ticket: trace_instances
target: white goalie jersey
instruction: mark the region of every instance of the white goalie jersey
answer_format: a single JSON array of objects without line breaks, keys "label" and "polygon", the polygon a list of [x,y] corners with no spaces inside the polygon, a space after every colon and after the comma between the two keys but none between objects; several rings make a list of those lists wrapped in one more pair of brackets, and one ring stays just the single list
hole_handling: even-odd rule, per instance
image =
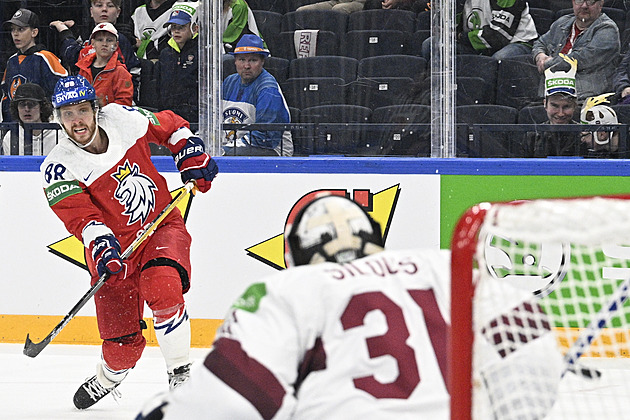
[{"label": "white goalie jersey", "polygon": [[218,334],[212,350],[203,363],[197,366],[188,382],[175,390],[165,410],[165,419],[200,418],[227,419],[418,419],[418,413],[425,413],[427,419],[448,420],[448,393],[445,385],[449,290],[449,260],[447,251],[395,252],[386,251],[346,264],[325,263],[289,269],[255,283],[234,304]]},{"label": "white goalie jersey", "polygon": [[[265,278],[249,287],[232,306],[206,359],[194,367],[189,381],[158,401],[165,419],[255,419],[346,420],[413,419],[450,420],[447,372],[448,337],[450,326],[450,252],[420,249],[403,251],[385,251],[344,264],[326,263],[296,267]],[[557,363],[553,339],[545,326],[527,342],[513,344],[482,333],[476,334],[478,343],[487,349],[484,378],[480,381],[487,393],[500,391],[505,384],[517,393],[520,384],[512,379],[504,383],[501,375],[514,361],[520,369],[527,362],[543,373],[551,363]],[[525,298],[523,291],[515,289],[502,296],[510,296],[500,306],[488,307],[482,323],[502,318],[503,314],[519,316],[520,310],[517,304]],[[495,409],[491,401],[483,401],[486,413]],[[139,419],[162,418],[148,415],[150,408]]]}]

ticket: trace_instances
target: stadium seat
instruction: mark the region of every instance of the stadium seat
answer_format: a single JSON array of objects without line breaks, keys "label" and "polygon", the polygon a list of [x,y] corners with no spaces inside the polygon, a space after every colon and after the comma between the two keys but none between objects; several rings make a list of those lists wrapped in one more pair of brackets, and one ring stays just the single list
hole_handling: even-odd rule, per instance
[{"label": "stadium seat", "polygon": [[281,32],[293,31],[305,29],[316,29],[333,32],[340,35],[347,31],[348,14],[329,10],[315,10],[313,11],[288,12],[282,17],[281,28]]},{"label": "stadium seat", "polygon": [[545,8],[551,10],[555,12],[562,9],[569,8],[572,6],[572,0],[528,0],[529,8]]},{"label": "stadium seat", "polygon": [[416,28],[416,13],[410,11],[398,9],[374,9],[370,10],[365,10],[354,12],[349,15],[348,26],[347,31],[368,30],[396,30],[409,33],[415,32]]},{"label": "stadium seat", "polygon": [[281,83],[288,79],[289,60],[284,58],[268,56],[265,60],[264,67],[267,71],[272,74],[278,83]]},{"label": "stadium seat", "polygon": [[418,30],[409,37],[406,44],[403,49],[404,53],[410,55],[418,56],[422,56],[422,45],[425,40],[429,38],[431,34],[431,30]]},{"label": "stadium seat", "polygon": [[228,76],[231,74],[236,73],[235,62],[234,56],[233,56],[229,54],[224,54],[222,57],[222,78],[223,80]]},{"label": "stadium seat", "polygon": [[541,99],[538,95],[538,92],[541,76],[536,66],[522,61],[505,59],[498,63],[496,87],[496,104],[510,106],[519,109],[525,106],[541,104]]},{"label": "stadium seat", "polygon": [[375,109],[372,114],[371,123],[379,125],[367,127],[364,136],[364,144],[358,149],[360,155],[371,156],[377,155],[398,156],[416,156],[429,157],[431,153],[431,128],[430,124],[431,114],[431,107],[426,105],[412,104],[386,106]]},{"label": "stadium seat", "polygon": [[345,100],[345,84],[344,80],[338,77],[306,77],[304,78],[289,78],[280,85],[288,105],[302,110],[309,107],[321,105],[338,104],[343,104]]},{"label": "stadium seat", "polygon": [[365,123],[369,123],[372,112],[369,108],[358,106],[338,104],[311,107],[301,110],[300,117],[300,123],[318,123],[317,127],[311,135],[300,139],[300,144],[311,143],[307,149],[310,154],[357,154],[357,147],[362,144],[365,128]]},{"label": "stadium seat", "polygon": [[247,0],[248,5],[252,11],[258,11],[258,10],[275,12],[276,13],[283,14],[289,11],[291,0]]},{"label": "stadium seat", "polygon": [[280,31],[280,23],[283,15],[277,12],[262,10],[252,10],[258,29],[268,48],[271,49],[276,37]]},{"label": "stadium seat", "polygon": [[[295,32],[291,31],[287,32],[282,32],[276,36],[275,41],[271,49],[273,55],[291,60],[297,58],[294,37]],[[315,52],[316,56],[332,55],[331,56],[339,55],[339,38],[336,33],[328,31],[319,31],[317,34]]]},{"label": "stadium seat", "polygon": [[517,122],[520,124],[540,124],[548,121],[547,113],[543,105],[533,105],[522,108],[519,112]]},{"label": "stadium seat", "polygon": [[498,61],[491,57],[473,54],[458,54],[456,57],[456,77],[480,77],[486,81],[489,85],[491,90],[491,95],[495,95],[498,67]]},{"label": "stadium seat", "polygon": [[397,30],[354,30],[348,32],[342,36],[340,50],[342,55],[360,60],[364,58],[382,55],[403,54],[407,42],[409,37],[401,31]]},{"label": "stadium seat", "polygon": [[316,56],[314,57],[305,57],[291,60],[289,68],[289,78],[318,77],[340,77],[347,83],[355,80],[357,76],[358,60],[349,57],[339,56]]},{"label": "stadium seat", "polygon": [[555,19],[555,14],[552,10],[545,8],[536,8],[530,7],[529,11],[534,21],[538,34],[541,35],[547,32]]},{"label": "stadium seat", "polygon": [[408,101],[407,96],[413,84],[413,79],[409,77],[373,77],[369,78],[359,78],[354,82],[349,85],[347,93],[348,97],[347,103],[366,107],[373,110],[381,107],[405,103]]},{"label": "stadium seat", "polygon": [[521,135],[515,135],[509,132],[495,132],[483,130],[476,137],[472,128],[473,124],[517,124],[518,110],[512,107],[500,105],[479,104],[479,105],[456,106],[456,121],[458,125],[457,142],[457,156],[479,157],[483,158],[520,157],[520,143]]},{"label": "stadium seat", "polygon": [[426,69],[427,63],[424,58],[410,55],[380,55],[382,56],[368,57],[364,58],[359,61],[357,73],[357,77],[411,77],[415,79],[426,77]]},{"label": "stadium seat", "polygon": [[416,31],[421,30],[426,30],[430,31],[431,27],[431,12],[429,11],[425,11],[418,13],[418,14],[416,18]]},{"label": "stadium seat", "polygon": [[457,77],[456,80],[457,85],[456,100],[456,105],[488,104],[494,103],[494,97],[492,94],[493,89],[487,81],[480,77]]}]

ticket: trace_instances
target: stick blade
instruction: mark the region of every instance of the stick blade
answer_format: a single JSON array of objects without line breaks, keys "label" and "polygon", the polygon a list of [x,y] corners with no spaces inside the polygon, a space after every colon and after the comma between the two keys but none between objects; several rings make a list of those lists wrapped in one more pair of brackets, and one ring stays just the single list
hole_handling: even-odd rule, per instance
[{"label": "stick blade", "polygon": [[34,358],[47,346],[50,341],[48,337],[44,340],[38,343],[31,342],[28,332],[25,343],[25,345],[23,350],[23,354],[29,357]]}]

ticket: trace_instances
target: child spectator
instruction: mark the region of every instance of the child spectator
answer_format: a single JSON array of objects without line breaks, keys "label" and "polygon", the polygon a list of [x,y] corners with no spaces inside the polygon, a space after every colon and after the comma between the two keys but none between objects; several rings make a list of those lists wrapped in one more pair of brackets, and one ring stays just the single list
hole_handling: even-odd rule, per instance
[{"label": "child spectator", "polygon": [[169,109],[192,123],[197,123],[199,118],[198,97],[198,30],[196,10],[198,3],[188,2],[184,3],[176,3],[173,7],[169,20],[163,25],[168,28],[171,37],[167,47],[160,52],[160,57],[155,66],[154,70],[156,77],[159,110]]},{"label": "child spectator", "polygon": [[37,15],[28,9],[21,8],[17,10],[10,20],[3,23],[4,28],[10,30],[14,45],[19,50],[8,59],[1,84],[2,92],[2,121],[12,121],[9,109],[11,100],[20,85],[28,82],[39,84],[44,90],[47,96],[51,97],[56,83],[59,78],[68,76],[68,72],[62,65],[60,59],[51,52],[46,50],[44,45],[35,43],[39,32],[39,19]]},{"label": "child spectator", "polygon": [[[87,38],[83,43],[80,38],[76,38],[70,29],[76,23],[71,20],[64,21],[54,20],[49,25],[59,31],[61,40],[60,53],[62,59],[62,63],[74,73],[78,73],[78,69],[76,66],[77,61],[95,51]],[[140,72],[140,62],[135,53],[135,44],[136,40],[131,29],[126,32],[122,29],[131,26],[121,24],[121,29],[118,34],[119,56],[123,58],[128,71],[132,74],[132,78],[134,86],[134,97],[137,101],[138,96]],[[90,15],[96,25],[107,22],[116,25],[116,22],[121,12],[121,0],[91,0],[90,11]]]},{"label": "child spectator", "polygon": [[118,33],[116,29],[111,23],[105,22],[97,25],[94,29],[90,38],[90,42],[95,52],[77,61],[79,74],[87,79],[95,88],[101,107],[113,102],[123,105],[132,105],[133,91],[131,76],[118,53]]},{"label": "child spectator", "polygon": [[142,4],[135,9],[131,17],[134,25],[134,34],[137,39],[136,45],[137,49],[136,55],[140,58],[155,60],[159,59],[159,52],[165,47],[170,38],[167,29],[163,26],[169,18],[171,9],[176,0],[145,0]]},{"label": "child spectator", "polygon": [[[47,155],[57,143],[57,130],[53,129],[43,130],[32,129],[32,142],[25,141],[25,136],[24,123],[46,123],[50,122],[53,108],[51,103],[41,86],[33,83],[24,83],[17,88],[10,105],[10,110],[13,120],[19,122],[18,133],[18,147],[17,154],[22,155],[28,154],[37,155]],[[11,155],[11,132],[7,132],[4,137],[2,144],[2,151],[4,155]]]}]

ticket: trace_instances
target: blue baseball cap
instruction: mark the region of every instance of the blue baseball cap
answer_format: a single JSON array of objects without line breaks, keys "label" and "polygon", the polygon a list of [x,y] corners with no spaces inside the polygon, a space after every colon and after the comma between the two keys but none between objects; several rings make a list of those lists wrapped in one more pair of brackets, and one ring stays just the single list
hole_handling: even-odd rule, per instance
[{"label": "blue baseball cap", "polygon": [[246,34],[241,38],[234,49],[234,51],[229,53],[233,55],[238,54],[244,54],[251,53],[260,54],[266,57],[271,53],[264,47],[263,40],[259,36],[252,34]]},{"label": "blue baseball cap", "polygon": [[193,21],[193,16],[196,12],[196,7],[187,4],[177,3],[172,7],[170,16],[167,22],[162,26],[167,28],[170,24],[185,25]]}]

